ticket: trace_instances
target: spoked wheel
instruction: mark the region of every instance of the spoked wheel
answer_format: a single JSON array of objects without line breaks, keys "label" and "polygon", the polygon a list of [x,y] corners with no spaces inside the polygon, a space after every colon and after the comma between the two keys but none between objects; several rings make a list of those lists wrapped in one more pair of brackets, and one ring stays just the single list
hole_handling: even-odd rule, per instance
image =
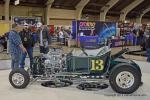
[{"label": "spoked wheel", "polygon": [[9,75],[9,81],[11,85],[15,88],[20,89],[26,88],[30,81],[30,78],[28,72],[27,72],[23,69],[14,69],[16,70],[12,70]]},{"label": "spoked wheel", "polygon": [[110,82],[110,86],[111,84],[112,89],[118,93],[125,94],[129,94],[135,92],[139,87],[141,83],[141,73],[135,68],[134,67],[134,66],[126,64],[120,64],[118,65],[112,69],[109,80]]}]

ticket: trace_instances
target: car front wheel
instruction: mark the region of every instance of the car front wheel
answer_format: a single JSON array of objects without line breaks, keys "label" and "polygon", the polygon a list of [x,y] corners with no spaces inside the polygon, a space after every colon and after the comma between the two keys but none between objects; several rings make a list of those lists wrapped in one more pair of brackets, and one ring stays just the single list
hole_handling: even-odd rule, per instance
[{"label": "car front wheel", "polygon": [[26,88],[30,81],[30,78],[28,72],[23,69],[14,69],[16,70],[12,70],[9,75],[9,81],[11,85],[15,88],[20,89]]}]

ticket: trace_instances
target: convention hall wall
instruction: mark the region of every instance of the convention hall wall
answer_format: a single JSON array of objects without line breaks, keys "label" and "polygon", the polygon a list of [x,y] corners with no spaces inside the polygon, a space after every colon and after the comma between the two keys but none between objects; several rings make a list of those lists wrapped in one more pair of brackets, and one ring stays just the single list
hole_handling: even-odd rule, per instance
[{"label": "convention hall wall", "polygon": [[[33,7],[19,6],[16,7],[16,6],[11,5],[10,8],[10,16],[42,16],[40,17],[44,16],[45,12],[44,13],[44,8],[37,7]],[[0,5],[0,19],[1,21],[1,17],[4,16],[4,5]]]},{"label": "convention hall wall", "polygon": [[0,16],[3,16],[4,14],[4,5],[1,5],[0,3]]},{"label": "convention hall wall", "polygon": [[59,9],[55,9],[51,8],[49,11],[48,18],[49,16],[49,23],[52,25],[69,25],[67,26],[72,25],[72,20],[75,20],[76,18],[76,11],[74,10],[69,10]]},{"label": "convention hall wall", "polygon": [[13,16],[44,16],[44,8],[35,7],[31,7],[19,6],[15,7],[17,6],[10,6],[10,15]]},{"label": "convention hall wall", "polygon": [[149,24],[150,24],[150,18],[144,18],[143,20],[142,18],[142,23]]}]

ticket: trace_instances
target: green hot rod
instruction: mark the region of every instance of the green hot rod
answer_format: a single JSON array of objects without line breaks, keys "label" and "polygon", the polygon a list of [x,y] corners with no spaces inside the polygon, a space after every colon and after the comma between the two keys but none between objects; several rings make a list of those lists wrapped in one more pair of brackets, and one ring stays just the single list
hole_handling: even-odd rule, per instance
[{"label": "green hot rod", "polygon": [[[19,69],[13,70],[10,72],[9,79],[10,82],[13,87],[21,89],[26,87],[30,82],[30,78],[35,79],[39,78],[44,80],[46,79],[48,80],[55,85],[59,82],[63,83],[67,82],[70,84],[74,83],[74,80],[78,80],[79,85],[80,84],[85,80],[98,80],[98,81],[102,79],[108,80],[112,89],[118,93],[125,94],[133,93],[134,92],[138,89],[142,82],[141,81],[141,76],[142,76],[140,68],[134,61],[126,59],[121,55],[129,50],[126,48],[114,55],[111,55],[111,51],[109,47],[108,46],[104,46],[96,50],[86,50],[83,48],[81,48],[82,53],[75,53],[75,49],[66,54],[63,54],[63,52],[61,48],[56,48],[54,47],[50,48],[50,50],[48,54],[44,54],[40,56],[34,58],[34,62],[31,69],[30,67],[27,72],[23,69]],[[87,84],[83,87],[88,87]]]}]

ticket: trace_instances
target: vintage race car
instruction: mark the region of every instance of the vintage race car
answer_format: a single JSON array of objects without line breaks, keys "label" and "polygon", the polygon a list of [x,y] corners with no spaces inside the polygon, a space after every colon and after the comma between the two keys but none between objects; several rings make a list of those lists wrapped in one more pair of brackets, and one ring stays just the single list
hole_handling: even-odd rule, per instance
[{"label": "vintage race car", "polygon": [[99,80],[103,79],[108,80],[112,89],[118,93],[127,94],[135,92],[138,89],[142,82],[141,83],[141,78],[142,76],[140,68],[134,61],[126,59],[121,55],[129,50],[126,48],[114,55],[111,55],[111,50],[108,46],[104,46],[97,50],[86,50],[83,48],[81,48],[82,53],[75,53],[75,50],[71,50],[68,54],[63,54],[63,50],[60,48],[56,48],[54,47],[50,48],[50,50],[48,54],[44,54],[40,56],[34,58],[34,62],[31,69],[30,67],[28,71],[26,71],[23,69],[18,69],[10,71],[9,80],[11,84],[14,88],[22,89],[26,87],[30,83],[30,79],[33,78],[39,78],[42,80],[48,80],[54,83],[54,84],[59,81],[63,82],[67,82],[71,84],[75,81],[73,80],[79,80],[79,85],[81,82],[81,80],[90,80],[96,79],[94,80]]}]

